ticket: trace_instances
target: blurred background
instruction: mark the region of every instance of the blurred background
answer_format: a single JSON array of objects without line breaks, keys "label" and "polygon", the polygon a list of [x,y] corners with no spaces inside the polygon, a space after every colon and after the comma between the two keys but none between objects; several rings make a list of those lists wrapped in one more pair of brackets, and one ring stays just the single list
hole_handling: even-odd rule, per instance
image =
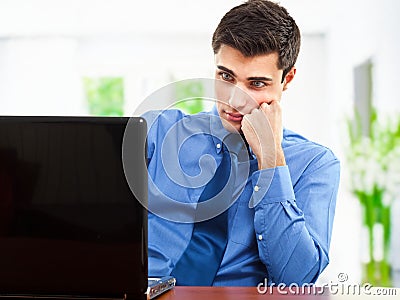
[{"label": "blurred background", "polygon": [[[400,287],[400,223],[395,217],[400,214],[399,204],[400,154],[400,100],[398,94],[398,78],[400,45],[399,24],[400,1],[394,0],[323,0],[281,0],[281,4],[286,7],[298,24],[302,33],[302,46],[297,65],[297,75],[289,90],[284,93],[283,100],[285,126],[300,133],[308,138],[331,148],[342,162],[342,174],[330,252],[331,262],[320,278],[319,283],[337,281],[338,273],[347,273],[349,282],[370,282],[374,284]],[[204,0],[200,1],[168,0],[139,1],[117,0],[0,0],[0,115],[97,115],[130,116],[144,99],[155,90],[173,81],[197,77],[213,77],[214,67],[211,45],[211,36],[220,19],[228,10],[243,1]],[[176,95],[198,94],[202,86],[182,86]],[[201,103],[183,108],[192,112],[206,108]],[[167,99],[160,99],[159,108],[165,107]]]}]

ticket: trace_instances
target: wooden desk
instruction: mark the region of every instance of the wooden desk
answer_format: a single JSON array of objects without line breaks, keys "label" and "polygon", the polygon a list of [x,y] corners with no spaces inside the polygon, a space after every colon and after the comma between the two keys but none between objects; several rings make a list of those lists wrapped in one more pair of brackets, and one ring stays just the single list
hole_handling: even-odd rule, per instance
[{"label": "wooden desk", "polygon": [[215,299],[222,300],[264,300],[269,297],[269,299],[295,299],[299,300],[303,299],[324,300],[330,300],[329,295],[327,292],[322,295],[301,295],[299,294],[295,295],[288,293],[287,295],[279,294],[277,290],[274,290],[272,294],[267,293],[263,294],[259,294],[256,287],[190,287],[178,286],[173,289],[158,297],[154,300],[211,300]]},{"label": "wooden desk", "polygon": [[377,299],[382,300],[400,300],[400,288],[383,288],[385,293],[382,292],[382,288],[376,287],[369,289],[370,294],[354,294],[353,292],[345,293],[335,293],[331,294],[329,288],[315,290],[309,294],[305,291],[294,294],[287,288],[279,290],[275,288],[269,290],[264,294],[259,293],[256,287],[188,287],[178,286],[155,299],[156,300],[211,300],[215,299],[220,300],[257,300],[274,299],[289,300],[287,299],[302,300],[308,299],[315,300],[320,300],[367,299],[373,300]]}]

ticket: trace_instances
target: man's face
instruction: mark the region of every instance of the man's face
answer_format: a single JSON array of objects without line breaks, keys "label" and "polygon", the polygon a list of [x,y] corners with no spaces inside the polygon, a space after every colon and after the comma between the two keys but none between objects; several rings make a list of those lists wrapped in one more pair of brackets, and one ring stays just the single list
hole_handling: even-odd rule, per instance
[{"label": "man's face", "polygon": [[[217,100],[217,109],[220,117],[225,128],[233,132],[231,125],[235,129],[240,132],[243,115],[250,113],[252,110],[258,108],[264,102],[269,103],[274,100],[280,101],[283,92],[294,76],[295,72],[295,67],[285,76],[285,80],[282,83],[282,78],[283,70],[278,69],[278,54],[274,53],[250,57],[243,56],[241,52],[227,45],[222,45],[215,57],[216,68],[215,77],[223,82],[217,82],[215,88]],[[231,84],[223,84],[224,81]]]}]

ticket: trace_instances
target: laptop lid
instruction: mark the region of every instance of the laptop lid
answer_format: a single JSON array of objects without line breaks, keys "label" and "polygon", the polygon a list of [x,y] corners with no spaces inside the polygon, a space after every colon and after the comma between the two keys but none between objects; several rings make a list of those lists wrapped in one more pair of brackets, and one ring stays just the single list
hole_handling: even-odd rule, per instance
[{"label": "laptop lid", "polygon": [[135,143],[130,143],[129,155],[130,179],[135,181],[135,196],[131,191],[125,177],[122,159],[122,146],[125,128],[129,119],[112,117],[0,117],[0,294],[78,296],[144,299],[147,286],[147,211],[136,198],[140,197],[143,204],[147,201],[147,175],[145,159],[146,124],[142,118],[130,118],[129,134],[134,136]]}]

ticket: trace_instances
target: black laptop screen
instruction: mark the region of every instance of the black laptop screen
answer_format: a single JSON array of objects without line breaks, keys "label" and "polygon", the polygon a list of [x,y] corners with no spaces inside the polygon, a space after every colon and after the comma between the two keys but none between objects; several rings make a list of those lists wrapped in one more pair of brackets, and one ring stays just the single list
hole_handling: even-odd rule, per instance
[{"label": "black laptop screen", "polygon": [[[124,293],[143,293],[147,285],[147,251],[146,247],[147,213],[135,198],[126,181],[122,161],[122,140],[128,118],[26,117],[1,117],[0,122],[0,266],[0,293],[13,293],[115,296]],[[142,122],[137,122],[138,144],[134,154],[139,158],[136,166],[143,188],[147,190],[144,158],[145,128]]]}]

